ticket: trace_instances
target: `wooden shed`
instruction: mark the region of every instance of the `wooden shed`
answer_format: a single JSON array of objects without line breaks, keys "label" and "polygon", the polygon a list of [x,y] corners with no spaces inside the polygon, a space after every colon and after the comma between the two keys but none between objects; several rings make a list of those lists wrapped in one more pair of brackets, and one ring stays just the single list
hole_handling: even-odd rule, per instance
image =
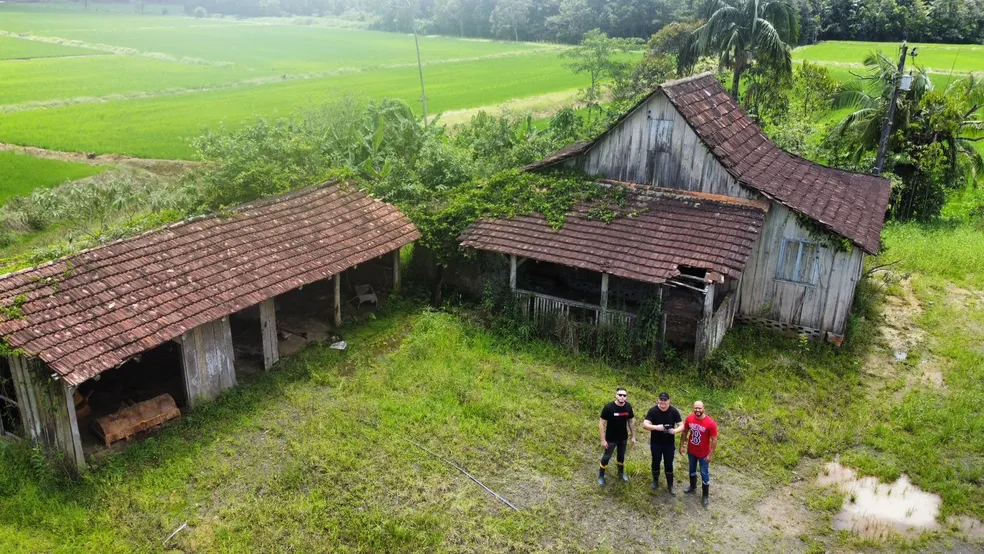
[{"label": "wooden shed", "polygon": [[538,172],[554,166],[577,167],[591,175],[673,189],[764,201],[770,206],[766,217],[736,290],[737,319],[762,323],[817,338],[842,339],[865,255],[877,253],[891,186],[887,179],[823,166],[781,150],[743,111],[712,74],[703,74],[664,84],[638,104],[594,141],[576,143],[526,168]]},{"label": "wooden shed", "polygon": [[597,186],[625,188],[625,211],[633,216],[616,218],[609,224],[591,217],[592,203],[577,204],[557,231],[539,214],[476,221],[458,238],[465,247],[508,255],[510,259],[510,286],[526,312],[535,317],[545,313],[558,313],[592,324],[632,325],[646,294],[656,294],[662,302],[664,320],[662,332],[669,343],[693,350],[698,361],[705,357],[719,344],[734,318],[738,282],[765,220],[768,204],[758,201],[603,180]]},{"label": "wooden shed", "polygon": [[0,358],[0,413],[4,414],[2,431],[41,442],[81,466],[89,449],[86,439],[98,419],[128,409],[145,424],[155,421],[140,404],[166,394],[173,399],[156,401],[174,414],[174,405],[192,407],[237,384],[237,374],[255,353],[256,364],[267,370],[280,358],[281,350],[300,331],[288,328],[283,322],[308,318],[337,328],[347,296],[365,297],[373,279],[394,289],[399,287],[399,250],[420,236],[411,222],[396,207],[371,198],[347,183],[331,182],[237,207],[226,214],[198,218],[79,253],[23,271],[0,276],[0,306],[8,307],[0,322],[0,336],[15,354]]}]

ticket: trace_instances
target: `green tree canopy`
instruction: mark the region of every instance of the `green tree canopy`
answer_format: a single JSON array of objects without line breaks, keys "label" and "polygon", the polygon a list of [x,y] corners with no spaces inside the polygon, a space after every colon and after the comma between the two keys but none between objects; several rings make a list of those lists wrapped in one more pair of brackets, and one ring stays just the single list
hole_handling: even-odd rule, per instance
[{"label": "green tree canopy", "polygon": [[733,71],[732,96],[738,100],[740,80],[743,74],[754,65],[759,65],[785,75],[791,75],[792,68],[790,44],[794,44],[798,36],[798,13],[786,0],[708,0],[701,9],[700,16],[707,21],[692,33],[678,56],[678,68],[681,73],[688,73],[702,56],[718,56],[720,65]]}]

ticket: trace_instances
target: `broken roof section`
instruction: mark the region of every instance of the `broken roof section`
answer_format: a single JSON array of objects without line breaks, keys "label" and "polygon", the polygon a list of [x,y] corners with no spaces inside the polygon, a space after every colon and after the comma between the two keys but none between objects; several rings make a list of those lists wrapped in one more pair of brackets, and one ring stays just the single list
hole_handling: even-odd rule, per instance
[{"label": "broken roof section", "polygon": [[19,304],[22,317],[0,319],[0,334],[10,346],[41,359],[73,386],[79,384],[189,330],[305,284],[324,279],[414,241],[420,235],[408,218],[392,205],[368,197],[352,185],[332,182],[237,207],[226,216],[206,216],[69,256],[46,264],[0,277],[0,306]]},{"label": "broken roof section", "polygon": [[594,204],[586,202],[574,207],[561,228],[555,231],[543,217],[537,214],[498,219],[482,219],[470,225],[458,239],[463,246],[591,270],[649,283],[661,283],[681,273],[680,267],[691,267],[733,278],[740,277],[763,223],[767,207],[764,203],[708,194],[692,193],[605,180],[601,186],[621,186],[627,188],[625,214],[608,223],[587,216]]},{"label": "broken roof section", "polygon": [[[878,252],[880,235],[889,201],[890,182],[885,178],[827,167],[796,156],[779,148],[744,111],[710,72],[662,84],[653,94],[663,92],[717,159],[738,182],[814,220],[827,229],[852,241],[865,251],[874,254]],[[526,168],[536,169],[552,165],[586,152],[606,135],[608,131],[591,143],[576,143]],[[634,107],[608,130],[613,129],[633,112]]]}]

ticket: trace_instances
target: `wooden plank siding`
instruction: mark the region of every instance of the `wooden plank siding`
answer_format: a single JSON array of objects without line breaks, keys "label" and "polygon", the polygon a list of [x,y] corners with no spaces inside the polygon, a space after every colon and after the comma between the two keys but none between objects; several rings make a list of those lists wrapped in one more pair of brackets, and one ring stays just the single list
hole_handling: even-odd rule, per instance
[{"label": "wooden plank siding", "polygon": [[61,379],[57,381],[51,378],[53,372],[39,359],[17,355],[8,357],[16,389],[21,416],[28,437],[41,445],[49,452],[62,459],[72,466],[80,468],[85,465],[73,398],[73,389]]},{"label": "wooden plank siding", "polygon": [[227,317],[201,325],[181,336],[182,362],[187,403],[191,407],[197,406],[206,400],[214,399],[223,391],[235,385],[234,355],[230,325]]},{"label": "wooden plank siding", "polygon": [[794,326],[819,330],[822,339],[824,333],[843,334],[863,261],[863,252],[853,244],[847,253],[822,245],[819,252],[819,269],[817,282],[814,286],[779,281],[777,276],[783,239],[798,239],[812,241],[809,231],[802,227],[792,211],[778,203],[773,203],[757,242],[746,266],[739,289],[739,314],[747,319],[762,319],[775,321]]},{"label": "wooden plank siding", "polygon": [[[596,142],[589,150],[577,158],[572,164],[590,174],[622,181],[648,184],[659,187],[716,194],[748,199],[758,199],[758,194],[739,185],[708,149],[663,93],[657,93]],[[663,131],[653,132],[654,127],[663,129],[672,126],[668,134]]]},{"label": "wooden plank siding", "polygon": [[[581,154],[565,163],[591,174],[615,180],[649,184],[659,187],[723,195],[745,199],[764,198],[756,191],[742,185],[729,173],[663,93],[658,91]],[[821,250],[819,280],[813,287],[776,280],[781,246],[784,238],[810,240],[809,232],[799,224],[793,212],[783,204],[770,200],[770,210],[743,273],[735,301],[738,317],[745,320],[756,319],[816,330],[820,339],[827,332],[839,335],[844,333],[863,259],[863,252],[853,244],[849,252],[836,252],[827,246]],[[672,326],[685,326],[685,334],[696,330],[694,321],[676,320],[671,315],[667,337],[680,339]]]}]

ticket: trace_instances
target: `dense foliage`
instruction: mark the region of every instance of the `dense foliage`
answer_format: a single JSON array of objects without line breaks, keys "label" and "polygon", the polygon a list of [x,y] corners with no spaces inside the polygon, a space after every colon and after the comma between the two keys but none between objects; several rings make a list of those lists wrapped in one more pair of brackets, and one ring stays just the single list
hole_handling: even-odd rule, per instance
[{"label": "dense foliage", "polygon": [[[387,0],[188,0],[185,11],[202,16],[215,13],[246,16],[317,15],[347,18],[382,30],[408,32],[415,26],[422,33],[516,40],[578,42],[585,32],[596,27],[610,36],[645,38],[671,22],[693,18],[701,6],[701,1],[640,0],[415,0],[394,2]],[[800,44],[824,40],[895,41],[905,38],[915,41],[959,43],[979,43],[984,41],[984,0],[795,0],[792,7],[801,29]]]}]

